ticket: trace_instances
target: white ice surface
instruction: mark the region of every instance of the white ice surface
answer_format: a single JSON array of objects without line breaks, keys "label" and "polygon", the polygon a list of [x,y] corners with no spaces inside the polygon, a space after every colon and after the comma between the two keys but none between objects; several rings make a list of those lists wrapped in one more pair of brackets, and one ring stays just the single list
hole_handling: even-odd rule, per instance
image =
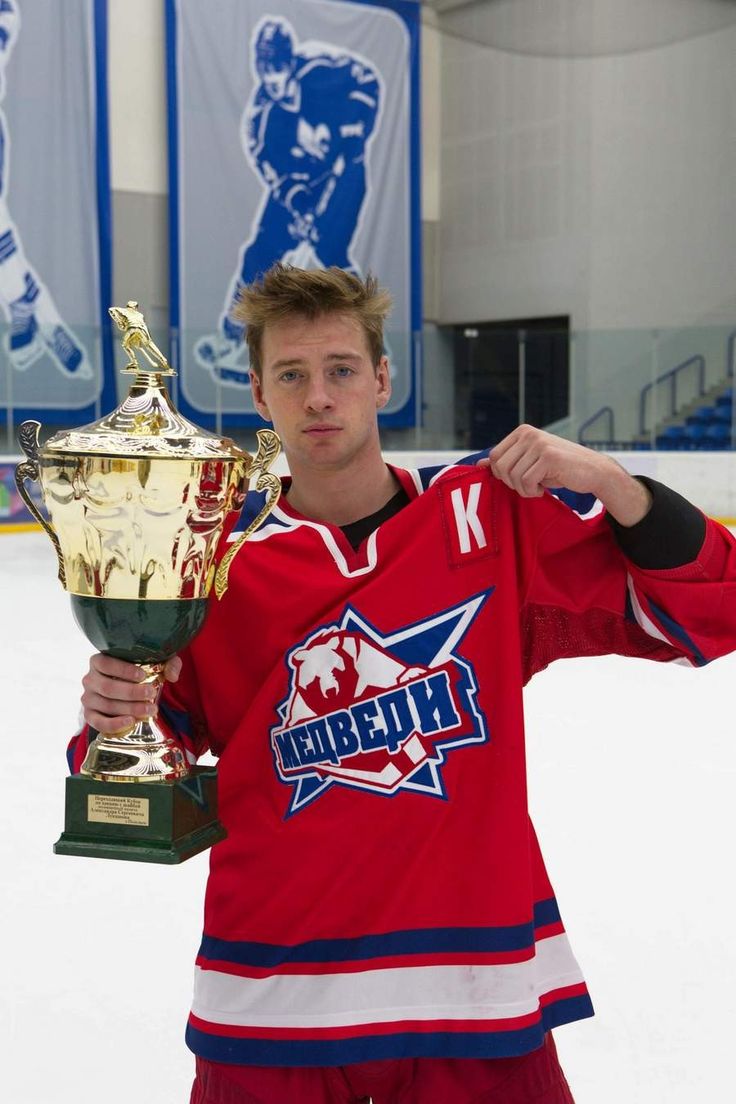
[{"label": "white ice surface", "polygon": [[[736,1024],[733,847],[736,831],[734,717],[736,658],[730,657],[701,670],[613,658],[562,662],[536,678],[527,695],[530,804],[562,913],[596,1005],[596,1018],[558,1029],[555,1038],[578,1104],[681,1104],[728,1099]],[[0,821],[2,985],[0,989],[0,1094],[11,1104],[187,1104],[193,1063],[183,1041],[194,957],[199,941],[207,857],[201,855],[177,867],[53,856],[51,847],[63,824],[65,746],[77,716],[81,677],[92,649],[72,621],[67,597],[55,579],[54,552],[44,535],[30,534],[0,537],[0,593],[2,665],[6,686],[0,711],[4,758]]]}]

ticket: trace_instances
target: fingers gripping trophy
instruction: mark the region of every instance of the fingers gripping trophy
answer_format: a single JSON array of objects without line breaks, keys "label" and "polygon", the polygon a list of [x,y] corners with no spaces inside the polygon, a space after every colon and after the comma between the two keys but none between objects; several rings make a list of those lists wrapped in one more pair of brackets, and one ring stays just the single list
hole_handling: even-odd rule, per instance
[{"label": "fingers gripping trophy", "polygon": [[[16,484],[29,510],[47,532],[57,552],[60,581],[69,594],[76,622],[97,650],[142,666],[146,680],[161,688],[165,663],[191,641],[204,623],[211,587],[219,600],[226,591],[229,567],[245,541],[274,507],[280,493],[280,480],[268,470],[281,449],[275,432],[258,430],[258,452],[254,458],[231,441],[199,429],[175,411],[164,380],[175,373],[152,340],[137,302],[131,301],[123,308],[110,308],[129,360],[122,371],[134,376],[127,398],[110,414],[93,424],[56,434],[40,447],[38,421],[25,421],[18,434],[26,460],[16,468]],[[65,828],[54,849],[57,853],[176,863],[212,845],[224,835],[216,810],[216,776],[213,769],[189,766],[182,750],[151,717],[118,732],[100,733],[91,744],[80,773],[67,779]],[[262,511],[216,565],[216,551],[228,518],[240,512],[251,480],[266,495]],[[36,508],[25,481],[39,481],[48,519]]]}]

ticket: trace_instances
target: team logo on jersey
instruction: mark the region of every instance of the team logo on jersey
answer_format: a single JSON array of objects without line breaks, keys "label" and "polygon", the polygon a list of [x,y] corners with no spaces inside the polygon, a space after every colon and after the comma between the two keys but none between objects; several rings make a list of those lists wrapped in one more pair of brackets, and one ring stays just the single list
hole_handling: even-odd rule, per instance
[{"label": "team logo on jersey", "polygon": [[348,606],[340,622],[322,626],[286,656],[291,690],[278,708],[280,721],[271,730],[271,745],[278,777],[294,788],[287,816],[296,812],[336,784],[391,796],[405,790],[446,797],[441,773],[448,754],[460,747],[489,740],[485,717],[476,703],[477,685],[472,665],[455,651],[492,590],[432,617],[384,635]]}]

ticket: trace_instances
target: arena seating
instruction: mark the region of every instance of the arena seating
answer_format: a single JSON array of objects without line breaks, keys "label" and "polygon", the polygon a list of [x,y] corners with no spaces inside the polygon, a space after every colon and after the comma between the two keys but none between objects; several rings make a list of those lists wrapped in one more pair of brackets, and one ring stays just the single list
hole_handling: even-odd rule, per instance
[{"label": "arena seating", "polygon": [[714,405],[703,405],[687,416],[683,423],[670,424],[657,435],[656,448],[664,450],[718,450],[730,448],[733,420],[733,388],[730,388],[715,400]]}]

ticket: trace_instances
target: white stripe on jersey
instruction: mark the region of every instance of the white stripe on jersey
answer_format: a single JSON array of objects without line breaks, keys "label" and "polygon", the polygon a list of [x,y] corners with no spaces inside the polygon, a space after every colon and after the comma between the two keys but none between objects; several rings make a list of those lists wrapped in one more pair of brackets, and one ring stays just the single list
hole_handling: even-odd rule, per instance
[{"label": "white stripe on jersey", "polygon": [[433,966],[369,969],[353,973],[283,975],[254,979],[196,967],[193,1014],[211,1023],[284,1028],[323,1028],[406,1020],[480,1020],[512,1018],[536,1013],[541,995],[584,981],[564,933],[537,942],[535,958],[520,963],[495,965]]},{"label": "white stripe on jersey", "polygon": [[443,468],[432,477],[428,485],[430,488],[439,479],[444,476],[449,472],[454,471],[467,471],[472,470],[471,466],[459,464],[451,464],[444,468]]},{"label": "white stripe on jersey", "polygon": [[407,471],[411,478],[416,490],[419,495],[423,494],[424,489],[421,478],[421,475],[418,469],[412,469]]},{"label": "white stripe on jersey", "polygon": [[598,516],[603,512],[605,508],[603,504],[599,499],[595,498],[593,506],[585,513],[580,513],[568,504],[563,502],[574,513],[582,520],[590,520]]},{"label": "white stripe on jersey", "polygon": [[[248,538],[248,543],[262,541],[281,534],[286,534],[300,527],[305,526],[318,532],[341,574],[347,578],[354,578],[373,572],[377,562],[377,530],[370,534],[366,543],[366,551],[367,561],[364,565],[351,570],[330,529],[321,523],[305,519],[295,519],[286,514],[280,507],[275,506],[270,516],[282,524],[266,524]],[[235,532],[228,537],[228,543],[237,540],[243,533]]]},{"label": "white stripe on jersey", "polygon": [[672,647],[672,643],[655,624],[644,610],[638,598],[632,576],[627,573],[627,586],[635,618],[640,627],[649,635],[663,642]]},{"label": "white stripe on jersey", "polygon": [[[633,579],[631,575],[627,573],[627,585],[635,618],[640,627],[650,636],[663,642],[675,650],[675,645],[671,642],[651,619],[642,606],[637,596]],[[693,668],[697,666],[688,656],[681,656],[673,662]]]}]

